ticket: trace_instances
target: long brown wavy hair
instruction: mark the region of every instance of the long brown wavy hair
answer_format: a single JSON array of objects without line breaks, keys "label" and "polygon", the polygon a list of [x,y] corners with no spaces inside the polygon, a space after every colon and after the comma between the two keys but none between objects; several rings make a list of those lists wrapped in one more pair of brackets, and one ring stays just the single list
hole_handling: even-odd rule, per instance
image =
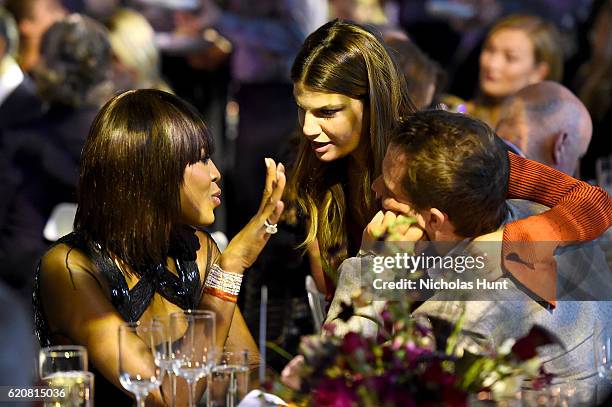
[{"label": "long brown wavy hair", "polygon": [[[414,106],[407,93],[405,81],[396,63],[388,52],[380,36],[360,25],[339,20],[334,20],[320,27],[306,39],[292,66],[291,77],[294,84],[301,84],[315,91],[341,94],[364,102],[364,127],[366,159],[365,171],[356,190],[348,190],[348,157],[329,163],[319,161],[306,139],[302,137],[297,156],[289,181],[288,196],[309,219],[307,234],[302,246],[306,246],[317,239],[322,256],[321,260],[325,271],[332,274],[342,260],[359,246],[360,233],[376,210],[375,198],[370,188],[371,182],[381,173],[381,166],[393,128],[402,115],[415,111]],[[358,237],[350,233],[350,229],[359,231]]]}]

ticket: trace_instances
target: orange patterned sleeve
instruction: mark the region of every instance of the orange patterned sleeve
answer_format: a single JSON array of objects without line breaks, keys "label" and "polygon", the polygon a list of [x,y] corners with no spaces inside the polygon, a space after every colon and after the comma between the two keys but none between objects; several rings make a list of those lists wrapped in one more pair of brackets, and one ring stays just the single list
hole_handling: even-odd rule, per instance
[{"label": "orange patterned sleeve", "polygon": [[[551,207],[548,211],[507,224],[504,228],[502,253],[505,268],[521,283],[542,298],[554,305],[556,278],[553,256],[554,250],[565,242],[588,241],[596,238],[612,225],[612,198],[601,188],[592,186],[545,165],[509,153],[510,171],[508,190],[508,199],[525,199]],[[540,245],[512,244],[516,242],[549,242],[549,244]]]}]

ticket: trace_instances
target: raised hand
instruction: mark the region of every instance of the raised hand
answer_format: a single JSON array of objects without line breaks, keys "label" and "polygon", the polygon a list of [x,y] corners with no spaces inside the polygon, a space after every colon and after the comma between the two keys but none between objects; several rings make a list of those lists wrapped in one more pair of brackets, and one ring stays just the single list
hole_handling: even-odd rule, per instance
[{"label": "raised hand", "polygon": [[277,164],[270,158],[265,159],[267,169],[265,185],[261,203],[257,212],[250,221],[230,242],[221,256],[219,263],[223,270],[240,273],[253,264],[259,254],[267,242],[271,234],[276,233],[276,225],[284,208],[284,204],[281,199],[286,183],[285,169],[282,163]]}]

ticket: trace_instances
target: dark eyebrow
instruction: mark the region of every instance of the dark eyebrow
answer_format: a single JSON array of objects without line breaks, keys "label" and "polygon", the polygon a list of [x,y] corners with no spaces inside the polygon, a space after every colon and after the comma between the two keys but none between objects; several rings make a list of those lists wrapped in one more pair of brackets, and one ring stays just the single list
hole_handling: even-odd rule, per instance
[{"label": "dark eyebrow", "polygon": [[[318,107],[311,110],[318,110],[316,111],[325,110],[340,110],[344,108],[345,106],[345,104],[337,104],[335,105],[326,105]],[[297,106],[301,109],[304,110],[309,110],[307,109],[298,103],[296,101]]]}]

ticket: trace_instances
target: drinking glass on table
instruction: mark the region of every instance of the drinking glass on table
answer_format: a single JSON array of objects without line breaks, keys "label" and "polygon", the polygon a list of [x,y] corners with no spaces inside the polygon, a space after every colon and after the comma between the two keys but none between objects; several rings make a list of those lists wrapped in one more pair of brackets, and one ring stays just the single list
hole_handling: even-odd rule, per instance
[{"label": "drinking glass on table", "polygon": [[597,323],[594,330],[593,342],[594,346],[595,365],[598,375],[612,384],[612,324],[603,322],[605,323]]},{"label": "drinking glass on table", "polygon": [[594,406],[596,403],[596,384],[583,381],[568,381],[560,383],[551,384],[537,390],[533,389],[523,389],[521,395],[521,405],[525,407],[586,407]]},{"label": "drinking glass on table", "polygon": [[93,406],[93,391],[94,381],[93,374],[87,371],[88,367],[88,358],[86,348],[81,346],[70,345],[68,346],[54,346],[42,348],[39,353],[39,373],[43,384],[58,391],[53,392],[53,397],[49,400],[45,402],[45,406],[82,406],[86,407]]},{"label": "drinking glass on table", "polygon": [[168,374],[170,381],[170,389],[171,393],[169,396],[165,394],[165,398],[169,403],[169,407],[174,407],[176,404],[176,377],[174,374],[173,367],[174,357],[171,351],[170,342],[171,344],[171,339],[169,335],[170,329],[170,316],[166,314],[162,315],[155,315],[152,320],[163,325],[166,335],[166,339],[163,352],[158,352],[158,357],[155,358],[155,363],[162,369],[160,382],[163,382],[163,378],[165,374]]},{"label": "drinking glass on table", "polygon": [[135,395],[138,407],[144,407],[147,395],[160,386],[162,378],[162,368],[156,363],[137,363],[140,361],[149,359],[153,362],[160,360],[165,356],[163,352],[167,347],[167,338],[163,325],[158,322],[153,321],[148,323],[125,323],[119,327],[119,381],[124,388]]},{"label": "drinking glass on table", "polygon": [[211,393],[211,407],[235,407],[246,395],[248,391],[249,374],[248,359],[248,351],[244,350],[240,352],[233,352],[227,351],[223,353],[217,365],[212,370]]},{"label": "drinking glass on table", "polygon": [[[190,407],[196,406],[196,383],[201,379],[209,375],[215,362],[215,315],[212,311],[194,310],[189,310],[181,312],[172,313],[170,317],[170,335],[171,341],[170,350],[173,356],[173,370],[176,376],[183,377],[187,382],[189,389],[189,403]],[[206,387],[208,393],[210,385]]]}]

